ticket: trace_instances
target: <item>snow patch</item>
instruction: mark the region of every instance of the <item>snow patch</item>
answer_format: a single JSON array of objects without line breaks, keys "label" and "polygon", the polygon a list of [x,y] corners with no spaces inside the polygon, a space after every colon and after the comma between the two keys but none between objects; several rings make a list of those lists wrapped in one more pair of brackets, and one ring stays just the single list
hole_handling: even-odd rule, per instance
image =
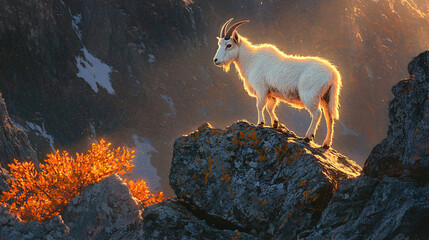
[{"label": "snow patch", "polygon": [[370,67],[367,65],[365,65],[365,70],[367,71],[368,77],[370,77],[372,80],[374,78],[374,74]]},{"label": "snow patch", "polygon": [[150,141],[146,139],[135,134],[133,134],[133,137],[135,145],[135,154],[136,156],[133,161],[134,167],[132,170],[131,174],[134,178],[139,179],[143,178],[148,185],[151,191],[158,190],[161,186],[160,182],[161,178],[157,174],[157,169],[152,165],[151,160],[151,156],[152,158],[151,152],[158,152],[152,145]]},{"label": "snow patch", "polygon": [[343,129],[342,135],[351,135],[358,136],[360,135],[356,132],[350,129],[342,122],[339,123],[342,125]]},{"label": "snow patch", "polygon": [[148,62],[151,63],[155,63],[156,61],[155,56],[151,54],[148,54]]},{"label": "snow patch", "polygon": [[109,94],[116,94],[112,86],[110,76],[111,72],[115,70],[103,62],[99,59],[94,56],[84,47],[84,48],[80,50],[84,53],[84,57],[76,56],[76,65],[79,71],[76,76],[83,78],[97,94],[98,90],[97,83],[102,87],[106,89]]},{"label": "snow patch", "polygon": [[72,25],[73,29],[77,35],[80,40],[81,41],[82,41],[81,36],[82,36],[78,26],[81,22],[82,16],[81,18],[81,14],[78,14],[74,16],[72,15],[70,10],[69,8],[69,12],[72,17]]},{"label": "snow patch", "polygon": [[45,128],[44,123],[42,123],[42,127],[41,127],[38,125],[37,124],[26,121],[26,126],[29,128],[26,128],[20,125],[19,124],[20,128],[24,129],[24,131],[28,132],[29,130],[33,130],[37,136],[40,136],[48,140],[51,148],[54,152],[56,151],[54,147],[54,137],[53,139],[52,135],[48,134]]},{"label": "snow patch", "polygon": [[120,14],[125,16],[129,16],[129,14],[127,14],[122,8],[120,11]]},{"label": "snow patch", "polygon": [[172,101],[171,97],[164,95],[161,94],[161,96],[169,105],[171,111],[175,116],[176,114],[176,113],[173,100]]},{"label": "snow patch", "polygon": [[14,121],[13,120],[14,125],[19,128],[26,132],[28,131],[28,129],[18,123],[17,123]]},{"label": "snow patch", "polygon": [[96,136],[96,131],[94,125],[91,123],[89,123],[91,132],[92,134],[93,139],[95,140],[97,135]]},{"label": "snow patch", "polygon": [[110,73],[115,70],[108,65],[103,62],[99,59],[88,52],[87,48],[83,45],[82,40],[82,35],[79,29],[79,24],[81,23],[82,17],[80,13],[73,16],[69,8],[69,12],[72,17],[72,25],[73,29],[82,43],[83,47],[81,50],[85,57],[77,56],[76,59],[76,66],[79,71],[77,74],[78,77],[83,78],[97,94],[98,90],[97,83],[102,87],[106,89],[109,94],[116,94],[111,84]]}]

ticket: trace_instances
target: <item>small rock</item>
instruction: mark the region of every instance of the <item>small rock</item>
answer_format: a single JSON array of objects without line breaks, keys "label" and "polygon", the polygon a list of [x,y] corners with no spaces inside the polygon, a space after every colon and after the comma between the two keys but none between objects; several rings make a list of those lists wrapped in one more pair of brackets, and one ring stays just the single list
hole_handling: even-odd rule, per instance
[{"label": "small rock", "polygon": [[117,175],[112,175],[105,178],[97,184],[90,184],[83,189],[82,193],[71,200],[66,206],[62,214],[65,222],[70,226],[70,234],[77,239],[107,239],[116,232],[124,231],[128,228],[133,225],[139,224],[142,220],[141,215],[142,208],[141,203],[138,199],[134,198],[125,182]]}]

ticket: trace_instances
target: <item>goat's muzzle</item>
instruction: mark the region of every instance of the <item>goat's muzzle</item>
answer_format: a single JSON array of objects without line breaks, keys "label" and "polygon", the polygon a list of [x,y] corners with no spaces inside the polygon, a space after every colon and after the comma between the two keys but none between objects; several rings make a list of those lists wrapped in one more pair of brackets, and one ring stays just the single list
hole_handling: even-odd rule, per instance
[{"label": "goat's muzzle", "polygon": [[222,62],[219,62],[217,58],[216,58],[212,61],[214,61],[214,64],[218,66],[222,64]]}]

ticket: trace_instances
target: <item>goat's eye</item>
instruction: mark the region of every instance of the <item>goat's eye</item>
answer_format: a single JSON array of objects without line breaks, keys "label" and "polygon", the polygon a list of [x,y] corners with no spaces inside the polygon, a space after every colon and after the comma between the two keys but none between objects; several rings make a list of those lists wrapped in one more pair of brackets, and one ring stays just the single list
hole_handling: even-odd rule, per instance
[{"label": "goat's eye", "polygon": [[232,45],[231,44],[227,44],[226,48],[228,49],[232,47]]}]

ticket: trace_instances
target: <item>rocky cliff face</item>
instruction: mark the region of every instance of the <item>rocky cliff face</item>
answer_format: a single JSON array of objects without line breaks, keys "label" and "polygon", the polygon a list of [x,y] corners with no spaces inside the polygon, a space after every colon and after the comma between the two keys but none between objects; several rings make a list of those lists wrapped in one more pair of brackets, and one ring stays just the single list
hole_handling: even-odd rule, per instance
[{"label": "rocky cliff face", "polygon": [[0,239],[4,240],[11,239],[24,239],[28,240],[33,239],[56,239],[67,240],[74,239],[69,236],[69,228],[64,223],[61,216],[57,216],[53,217],[47,221],[42,223],[31,221],[33,222],[22,222],[21,219],[14,214],[10,212],[8,208],[3,205],[0,205]]},{"label": "rocky cliff face", "polygon": [[323,212],[320,221],[314,229],[305,234],[305,239],[319,239],[323,238],[332,239],[426,239],[429,237],[429,230],[425,227],[429,219],[429,186],[420,186],[413,182],[401,180],[397,178],[385,177],[381,181],[364,175],[356,179],[348,180],[341,183],[332,200]]},{"label": "rocky cliff face", "polygon": [[0,93],[0,195],[2,191],[8,190],[8,185],[7,178],[9,178],[8,170],[9,168],[8,164],[13,163],[14,159],[16,159],[19,161],[31,161],[38,165],[39,161],[37,155],[30,142],[26,133],[21,129],[17,127],[11,120],[4,101]]},{"label": "rocky cliff face", "polygon": [[[426,167],[428,159],[422,143],[410,144],[406,139],[412,142],[414,137],[424,140],[429,139],[426,127],[427,120],[428,82],[427,68],[429,64],[428,51],[414,59],[410,64],[412,78],[399,82],[394,88],[395,96],[390,105],[391,127],[387,138],[375,147],[362,172],[356,163],[332,149],[327,151],[312,143],[308,144],[284,127],[277,129],[258,127],[243,121],[235,123],[225,129],[216,129],[205,123],[193,133],[178,138],[174,145],[174,155],[170,172],[170,184],[178,197],[144,208],[131,194],[119,176],[109,176],[97,184],[88,185],[83,192],[69,203],[61,216],[55,217],[44,223],[31,222],[23,223],[4,206],[0,206],[0,239],[106,239],[160,239],[164,238],[185,239],[382,239],[428,239],[429,205],[429,183],[422,173],[428,173]],[[419,152],[420,158],[404,162],[407,152]],[[403,152],[391,152],[395,147],[404,148]]]},{"label": "rocky cliff face", "polygon": [[317,239],[321,237],[336,239],[428,239],[429,231],[425,226],[429,221],[429,181],[428,177],[429,151],[428,145],[429,135],[429,52],[425,51],[416,57],[409,63],[408,68],[411,77],[401,81],[393,87],[392,91],[396,97],[389,103],[389,113],[390,121],[388,135],[383,141],[374,148],[365,164],[363,175],[355,179],[347,180],[341,183],[332,200],[324,211],[318,224],[308,239]]},{"label": "rocky cliff face", "polygon": [[39,162],[36,153],[28,139],[28,137],[26,133],[15,125],[10,118],[4,100],[0,93],[0,167],[5,167],[3,168],[9,169],[8,164],[13,163],[14,158],[20,161],[31,161],[38,165]]},{"label": "rocky cliff face", "polygon": [[410,78],[400,81],[392,90],[395,97],[391,102],[389,106],[389,113],[390,121],[388,135],[383,141],[374,148],[365,164],[364,172],[369,176],[380,178],[387,176],[392,176],[397,177],[404,176],[411,176],[424,184],[429,181],[429,74],[429,51],[425,51],[416,57],[409,63],[408,68]]}]

